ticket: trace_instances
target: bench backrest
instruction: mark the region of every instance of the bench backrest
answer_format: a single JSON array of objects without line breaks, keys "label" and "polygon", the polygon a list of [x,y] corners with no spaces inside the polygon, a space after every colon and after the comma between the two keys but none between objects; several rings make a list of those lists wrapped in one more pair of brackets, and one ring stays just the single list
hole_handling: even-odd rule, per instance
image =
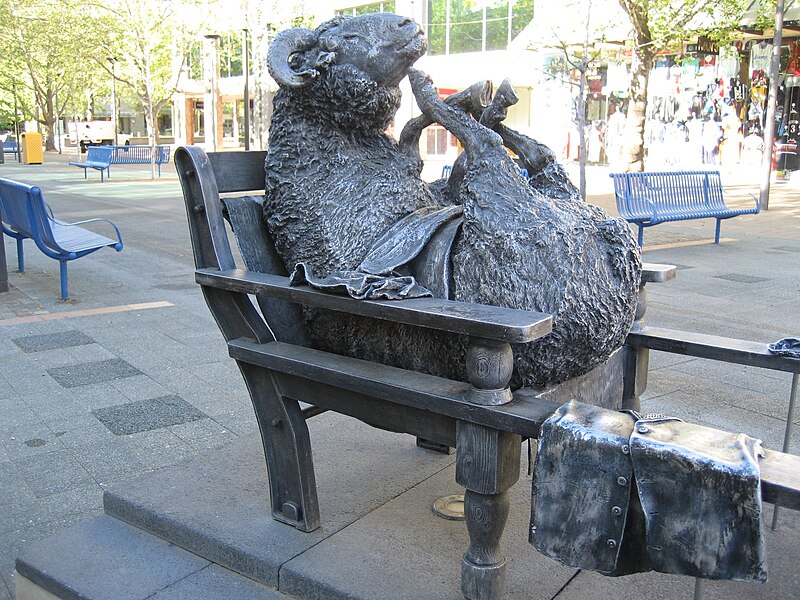
[{"label": "bench backrest", "polygon": [[616,173],[611,175],[614,182],[617,207],[621,215],[644,216],[652,214],[652,205],[655,204],[662,209],[678,211],[696,208],[725,209],[720,173],[716,171],[684,171],[682,172],[662,172]]},{"label": "bench backrest", "polygon": [[[235,268],[235,262],[226,229],[224,218],[231,224],[240,253],[247,269],[251,271],[287,276],[286,269],[276,250],[262,215],[262,206],[265,182],[264,166],[266,151],[206,153],[195,145],[176,149],[175,165],[183,190],[188,215],[196,268],[216,268],[224,270]],[[308,346],[308,338],[302,313],[298,305],[257,295],[257,301],[263,318],[275,339],[297,345]],[[220,298],[207,300],[226,336],[240,337],[224,329],[233,325],[225,322],[223,313],[217,314],[213,305],[220,303]],[[228,194],[246,192],[254,195],[220,198],[220,194]],[[252,331],[258,331],[258,325],[251,322]]]},{"label": "bench backrest", "polygon": [[17,141],[15,137],[9,136],[6,140],[2,142],[3,150],[6,151],[17,151]]},{"label": "bench backrest", "polygon": [[106,164],[110,163],[112,152],[111,148],[107,146],[89,146],[88,148],[86,162],[90,162]]},{"label": "bench backrest", "polygon": [[[127,163],[134,164],[140,164],[149,163],[151,159],[152,146],[146,145],[129,145],[127,146],[110,146],[113,152],[112,161],[115,164],[123,164]],[[156,146],[156,164],[165,164],[169,162],[171,150],[169,146]]]},{"label": "bench backrest", "polygon": [[5,179],[0,178],[0,219],[5,227],[54,249],[59,249],[59,246],[54,238],[51,225],[51,218],[40,188]]}]

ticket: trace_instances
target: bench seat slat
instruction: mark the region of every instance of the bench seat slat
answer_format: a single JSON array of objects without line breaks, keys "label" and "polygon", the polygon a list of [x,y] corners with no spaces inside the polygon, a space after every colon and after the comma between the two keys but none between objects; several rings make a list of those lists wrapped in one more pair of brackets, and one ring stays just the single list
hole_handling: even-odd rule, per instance
[{"label": "bench seat slat", "polygon": [[535,340],[549,333],[552,329],[552,318],[549,314],[431,298],[419,298],[395,301],[354,300],[346,296],[319,291],[307,286],[289,286],[287,277],[260,273],[238,269],[223,271],[212,269],[197,269],[196,282],[202,285],[251,294],[262,294],[275,298],[310,306],[392,321],[477,337],[513,343],[523,343]]},{"label": "bench seat slat", "polygon": [[54,238],[60,248],[69,252],[76,252],[108,246],[113,246],[117,244],[117,241],[77,226],[70,226],[69,224],[59,221],[52,222],[52,230]]}]

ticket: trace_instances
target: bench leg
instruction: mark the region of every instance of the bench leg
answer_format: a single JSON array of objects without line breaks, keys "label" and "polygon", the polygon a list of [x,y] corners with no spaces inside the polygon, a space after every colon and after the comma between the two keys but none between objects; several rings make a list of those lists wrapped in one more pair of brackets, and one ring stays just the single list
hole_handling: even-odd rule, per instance
[{"label": "bench leg", "polygon": [[15,241],[17,241],[17,249],[18,267],[18,271],[23,274],[24,270],[24,262],[23,239],[19,238]]},{"label": "bench leg", "polygon": [[68,300],[68,284],[67,263],[66,259],[60,261],[60,278],[61,296],[62,300]]},{"label": "bench leg", "polygon": [[8,275],[4,239],[4,235],[1,228],[0,230],[0,292],[8,292],[9,290]]},{"label": "bench leg", "polygon": [[87,179],[88,179],[88,175],[87,173],[88,169],[86,168],[84,168],[84,178]]},{"label": "bench leg", "polygon": [[457,429],[456,481],[465,487],[465,519],[471,542],[462,560],[461,581],[463,595],[468,600],[497,600],[503,596],[506,566],[506,561],[501,551],[500,542],[508,516],[510,503],[509,490],[519,478],[521,443],[520,436],[469,423],[458,422]]},{"label": "bench leg", "polygon": [[721,219],[717,218],[716,221],[715,240],[715,244],[719,244],[720,235]]},{"label": "bench leg", "polygon": [[282,398],[277,378],[263,368],[239,362],[239,366],[248,387],[261,434],[267,466],[273,518],[305,532],[313,531],[320,526],[319,510],[310,440],[305,419],[296,401]]},{"label": "bench leg", "polygon": [[639,225],[638,234],[638,245],[643,248],[643,239],[644,227],[643,225]]}]

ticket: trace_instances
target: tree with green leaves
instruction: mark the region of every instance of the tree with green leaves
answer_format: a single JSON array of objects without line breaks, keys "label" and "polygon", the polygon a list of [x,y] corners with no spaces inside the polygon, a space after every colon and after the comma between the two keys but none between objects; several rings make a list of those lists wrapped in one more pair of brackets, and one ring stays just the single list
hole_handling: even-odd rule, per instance
[{"label": "tree with green leaves", "polygon": [[654,66],[656,56],[661,52],[673,48],[679,51],[682,41],[700,34],[712,40],[724,40],[737,30],[747,3],[743,0],[619,0],[620,5],[628,16],[633,27],[633,56],[626,129],[625,151],[628,159],[627,171],[644,171],[644,141],[649,75]]},{"label": "tree with green leaves", "polygon": [[[159,111],[170,103],[180,81],[186,57],[204,22],[203,15],[193,2],[151,0],[106,0],[101,4],[94,4],[104,33],[99,42],[100,51],[93,56],[97,64],[106,74],[108,79],[112,77],[130,90],[143,112],[149,145],[155,147],[158,142],[156,119]],[[156,151],[154,147],[150,176],[155,177]]]},{"label": "tree with green leaves", "polygon": [[56,121],[74,104],[97,77],[97,70],[90,60],[75,59],[91,52],[94,35],[94,22],[88,17],[85,3],[81,0],[38,0],[22,3],[11,0],[0,0],[0,40],[4,53],[0,87],[4,93],[5,105],[13,95],[22,118],[36,120],[43,126],[46,149],[55,149]]}]

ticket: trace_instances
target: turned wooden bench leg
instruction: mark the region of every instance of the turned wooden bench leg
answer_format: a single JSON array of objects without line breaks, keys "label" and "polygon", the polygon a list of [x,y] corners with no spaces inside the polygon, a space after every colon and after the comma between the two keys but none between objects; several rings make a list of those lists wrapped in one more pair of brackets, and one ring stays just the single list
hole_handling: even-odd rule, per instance
[{"label": "turned wooden bench leg", "polygon": [[518,479],[520,468],[521,436],[469,423],[459,422],[457,426],[457,444],[456,481],[465,487],[465,519],[471,542],[462,560],[462,594],[469,600],[497,600],[503,596],[506,563],[500,543],[508,516],[510,503],[509,490]]},{"label": "turned wooden bench leg", "polygon": [[[459,421],[456,428],[456,481],[466,488],[465,499],[465,518],[470,540],[470,545],[462,560],[462,592],[467,600],[497,600],[503,596],[506,561],[501,552],[500,542],[508,515],[510,501],[508,491],[518,481],[520,469],[521,439],[519,435],[501,431],[469,422]],[[513,371],[513,351],[508,343],[476,338],[472,338],[466,356],[467,377],[471,385],[466,397],[469,402],[480,405],[502,405],[512,400],[512,394],[508,386]]]}]

